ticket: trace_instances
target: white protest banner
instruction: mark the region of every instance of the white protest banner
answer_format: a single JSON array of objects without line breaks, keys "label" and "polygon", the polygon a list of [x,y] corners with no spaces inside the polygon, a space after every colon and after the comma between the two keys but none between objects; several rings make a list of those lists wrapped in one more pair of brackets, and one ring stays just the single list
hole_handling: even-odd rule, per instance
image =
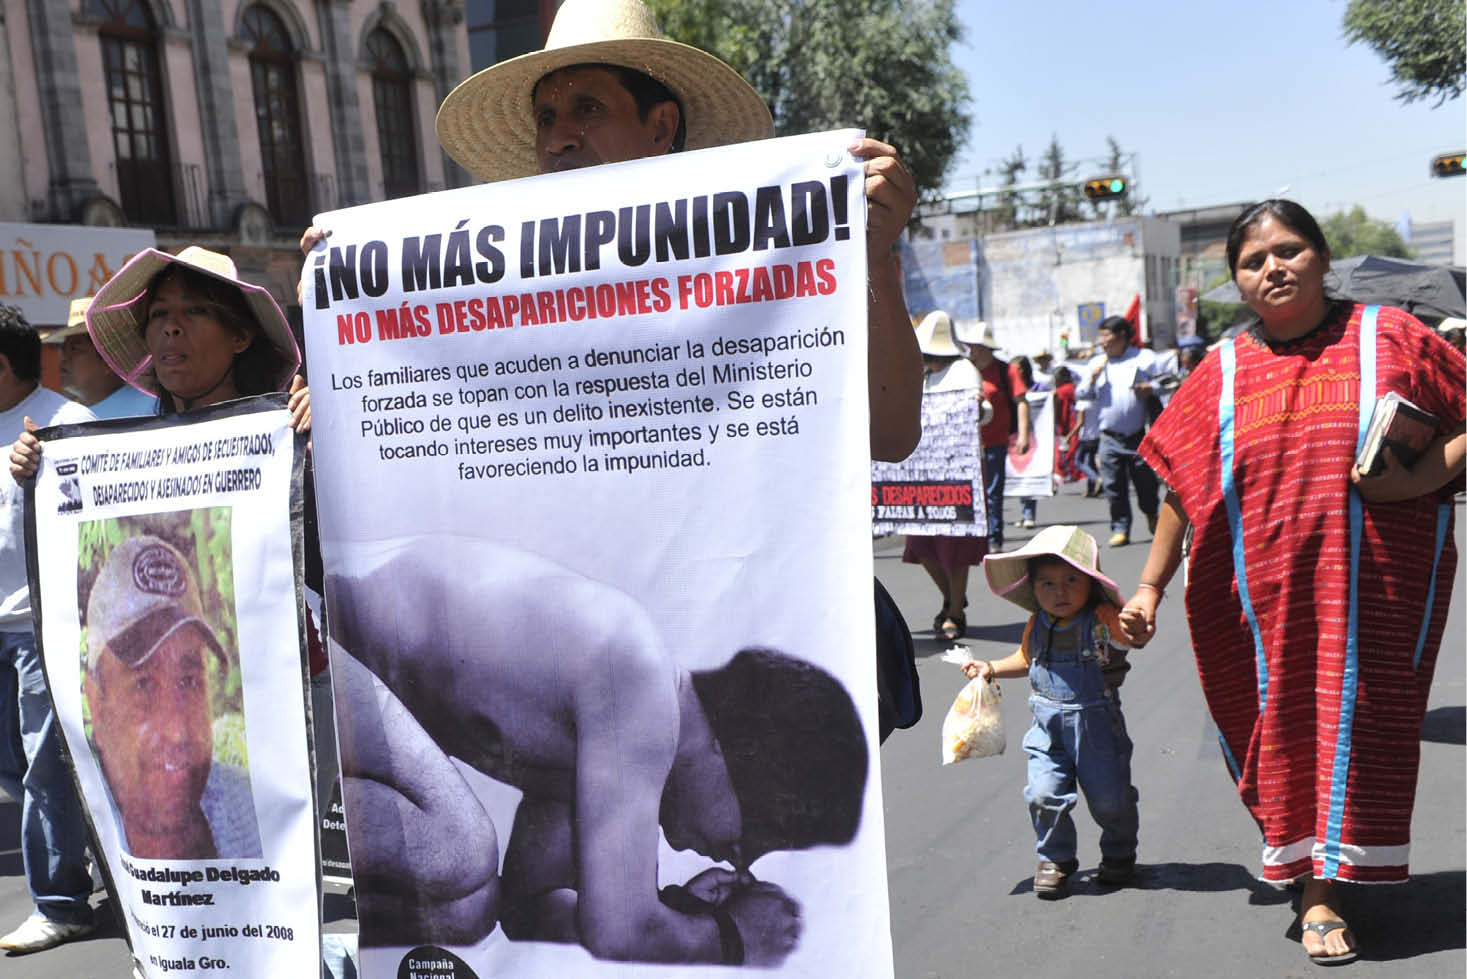
[{"label": "white protest banner", "polygon": [[979,429],[979,402],[973,390],[927,392],[922,399],[922,437],[915,451],[900,463],[872,462],[872,534],[899,533],[924,535],[987,536],[987,521],[981,469],[981,451]]},{"label": "white protest banner", "polygon": [[1030,438],[1027,452],[1021,454],[1017,450],[1017,436],[1011,436],[1007,454],[1004,497],[1048,497],[1054,495],[1053,483],[1055,446],[1053,400],[1053,391],[1027,393],[1026,397],[1030,408]]},{"label": "white protest banner", "polygon": [[319,897],[305,708],[303,648],[293,536],[300,519],[302,461],[282,395],[269,395],[178,416],[98,422],[47,429],[41,470],[26,492],[31,597],[48,685],[103,867],[141,976],[230,972],[239,976],[303,976],[319,974]]},{"label": "white protest banner", "polygon": [[316,466],[347,825],[361,934],[363,976],[612,976],[645,974],[653,961],[660,976],[726,975],[718,964],[761,966],[786,976],[891,975],[877,735],[869,511],[864,179],[848,131],[766,141],[464,189],[321,215],[315,224],[333,232],[304,266],[307,353],[313,370]]}]

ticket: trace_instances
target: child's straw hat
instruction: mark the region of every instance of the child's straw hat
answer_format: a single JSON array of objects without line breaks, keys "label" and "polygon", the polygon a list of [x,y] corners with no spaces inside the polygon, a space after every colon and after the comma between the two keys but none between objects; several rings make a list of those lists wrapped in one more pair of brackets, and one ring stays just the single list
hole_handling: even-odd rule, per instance
[{"label": "child's straw hat", "polygon": [[1048,526],[1017,551],[987,555],[982,562],[991,591],[1033,613],[1039,610],[1028,574],[1028,561],[1036,556],[1049,555],[1059,558],[1100,583],[1108,600],[1119,607],[1125,603],[1114,582],[1100,572],[1097,541],[1089,534],[1072,525]]}]

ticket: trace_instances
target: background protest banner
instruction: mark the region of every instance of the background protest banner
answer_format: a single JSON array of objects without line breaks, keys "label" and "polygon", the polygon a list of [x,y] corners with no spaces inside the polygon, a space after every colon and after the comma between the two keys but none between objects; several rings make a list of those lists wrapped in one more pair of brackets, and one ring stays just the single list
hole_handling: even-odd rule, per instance
[{"label": "background protest banner", "polygon": [[236,402],[180,416],[99,422],[45,429],[43,463],[25,498],[30,588],[45,674],[108,884],[142,976],[224,970],[245,976],[304,976],[319,973],[319,896],[306,724],[302,635],[297,604],[302,461],[282,394]]},{"label": "background protest banner", "polygon": [[871,463],[872,534],[896,533],[930,535],[987,536],[987,519],[982,485],[979,425],[979,403],[974,390],[928,392],[922,399],[922,438],[916,450],[902,463]]},{"label": "background protest banner", "polygon": [[865,195],[850,131],[735,146],[434,194],[323,215],[315,223],[332,232],[303,270],[327,604],[363,975],[380,978],[430,970],[435,977],[645,975],[647,962],[670,962],[658,975],[723,975],[718,963],[773,967],[782,975],[891,975],[877,735],[867,487]]},{"label": "background protest banner", "polygon": [[1007,459],[1004,496],[1009,497],[1048,497],[1054,495],[1053,477],[1054,473],[1055,443],[1053,404],[1053,392],[1029,392],[1026,397],[1030,407],[1031,424],[1030,428],[1031,436],[1027,453],[1017,453],[1017,436],[1011,436]]}]

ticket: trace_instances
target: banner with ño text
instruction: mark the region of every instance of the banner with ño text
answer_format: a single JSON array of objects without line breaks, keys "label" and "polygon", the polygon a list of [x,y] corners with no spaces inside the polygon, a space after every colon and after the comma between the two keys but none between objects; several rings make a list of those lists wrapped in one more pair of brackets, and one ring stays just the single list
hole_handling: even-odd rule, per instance
[{"label": "banner with \u00f1o text", "polygon": [[47,682],[109,887],[140,975],[148,978],[229,970],[238,976],[313,975],[319,972],[319,895],[307,728],[303,626],[298,613],[302,458],[282,395],[270,395],[161,418],[132,418],[56,427],[37,433],[45,447],[40,470],[26,491],[30,592]]},{"label": "banner with \u00f1o text", "polygon": [[869,534],[864,179],[847,131],[741,145],[445,192],[320,215],[315,224],[330,231],[303,268],[306,346],[312,373],[316,470],[347,826],[366,977],[620,976],[663,962],[662,976],[724,975],[719,966],[754,965],[788,976],[891,975],[876,715]]}]

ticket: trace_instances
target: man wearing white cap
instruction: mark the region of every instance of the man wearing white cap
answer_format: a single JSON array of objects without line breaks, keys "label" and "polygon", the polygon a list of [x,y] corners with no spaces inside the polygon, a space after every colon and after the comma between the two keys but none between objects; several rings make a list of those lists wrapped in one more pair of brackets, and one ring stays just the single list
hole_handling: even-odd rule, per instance
[{"label": "man wearing white cap", "polygon": [[[20,730],[24,758],[9,757],[10,736],[0,734],[0,786],[22,801],[21,848],[28,886],[37,910],[17,928],[0,939],[0,949],[18,952],[39,951],[90,933],[95,927],[90,905],[91,879],[85,861],[86,838],[81,809],[61,747],[33,629],[26,569],[22,487],[13,481],[0,481],[0,699],[0,733]],[[19,431],[28,416],[43,426],[94,420],[92,412],[39,385],[41,348],[38,334],[17,308],[0,305],[0,430]]]},{"label": "man wearing white cap", "polygon": [[[493,182],[773,137],[771,114],[758,93],[731,67],[702,50],[663,38],[652,14],[640,0],[566,0],[556,15],[544,49],[499,63],[472,75],[446,97],[437,117],[437,135],[445,152],[479,180]],[[916,184],[891,145],[863,137],[848,148],[866,163],[868,290],[868,366],[871,456],[877,460],[900,461],[914,449],[920,437],[921,362],[902,294],[899,269],[892,248],[916,205]],[[312,227],[302,236],[301,249],[308,253],[325,232]]]},{"label": "man wearing white cap", "polygon": [[59,372],[62,388],[80,403],[90,407],[94,415],[100,419],[153,415],[157,413],[157,399],[123,382],[122,378],[113,372],[98,352],[87,330],[84,314],[93,297],[84,297],[72,301],[66,326],[45,336],[42,343],[59,346]]}]

